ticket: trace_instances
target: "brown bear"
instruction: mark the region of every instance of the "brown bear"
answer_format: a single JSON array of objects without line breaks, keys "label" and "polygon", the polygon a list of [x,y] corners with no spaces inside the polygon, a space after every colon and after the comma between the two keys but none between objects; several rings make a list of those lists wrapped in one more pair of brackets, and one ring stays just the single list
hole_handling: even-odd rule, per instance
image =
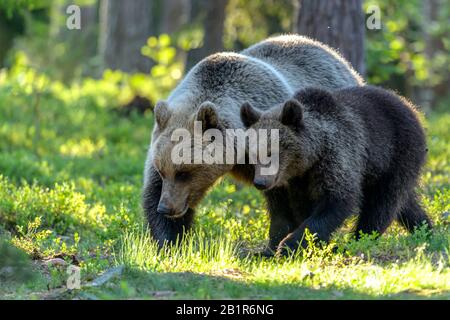
[{"label": "brown bear", "polygon": [[241,106],[241,119],[248,129],[279,129],[279,168],[277,173],[272,175],[261,175],[261,164],[255,165],[254,183],[259,189],[276,191],[288,188],[290,201],[284,205],[289,209],[276,211],[279,223],[276,239],[283,238],[278,247],[279,252],[284,253],[305,245],[304,232],[307,227],[319,240],[328,241],[332,233],[352,214],[359,214],[355,235],[376,232],[381,235],[396,218],[411,232],[423,223],[431,227],[431,222],[418,203],[415,189],[426,155],[425,135],[414,108],[410,102],[392,92],[371,86],[362,86],[341,89],[331,92],[322,89],[310,88],[298,91],[293,98],[265,112],[258,111],[247,102]]},{"label": "brown bear", "polygon": [[[286,101],[297,89],[309,86],[322,87],[326,89],[336,89],[350,86],[363,85],[363,80],[339,54],[330,48],[314,40],[296,35],[284,35],[264,40],[239,53],[227,52],[214,54],[204,59],[193,67],[165,101],[160,101],[155,108],[155,124],[145,166],[143,196],[143,207],[152,236],[161,245],[166,241],[173,242],[183,234],[191,225],[195,208],[207,191],[218,179],[226,174],[251,182],[253,178],[253,166],[243,165],[177,164],[172,161],[172,153],[176,144],[172,139],[175,131],[183,129],[193,133],[195,121],[201,122],[204,129],[225,130],[229,128],[245,128],[239,116],[241,104],[248,100],[257,108],[263,110],[269,106]],[[264,193],[267,200],[270,213],[285,209],[286,193],[268,191]],[[271,214],[271,230],[278,230],[277,216]]]}]

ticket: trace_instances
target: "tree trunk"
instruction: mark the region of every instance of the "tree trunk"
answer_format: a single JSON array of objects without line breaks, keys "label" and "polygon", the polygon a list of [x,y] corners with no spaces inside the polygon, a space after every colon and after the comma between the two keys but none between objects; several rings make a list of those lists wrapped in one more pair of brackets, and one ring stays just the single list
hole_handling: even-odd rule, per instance
[{"label": "tree trunk", "polygon": [[85,37],[86,41],[89,42],[87,47],[88,53],[90,57],[94,56],[98,50],[97,46],[98,36],[98,26],[99,22],[98,17],[98,8],[97,4],[93,4],[95,5],[85,6],[81,7],[81,24],[83,31],[87,33]]},{"label": "tree trunk", "polygon": [[151,65],[151,60],[141,54],[141,49],[145,44],[148,38],[151,34],[151,16],[152,2],[148,0],[118,1],[116,0],[102,0],[100,8],[100,55],[103,60],[103,64],[104,68],[119,69],[126,72],[149,72]]},{"label": "tree trunk", "polygon": [[223,51],[223,39],[225,16],[225,11],[228,0],[192,0],[191,15],[191,20],[198,19],[198,10],[204,9],[206,13],[204,17],[201,17],[204,30],[203,46],[201,48],[190,50],[187,59],[186,70],[188,70],[203,58],[213,53]]},{"label": "tree trunk", "polygon": [[364,75],[365,71],[364,54],[364,39],[365,33],[364,16],[362,8],[362,0],[299,0],[299,5],[294,25],[295,32],[305,35],[318,40],[338,50],[353,66],[360,74]]},{"label": "tree trunk", "polygon": [[203,57],[213,53],[218,52],[223,50],[223,37],[225,17],[225,11],[228,0],[217,0],[213,1],[208,1],[206,7],[207,13],[204,25],[205,29],[204,44],[202,48]]},{"label": "tree trunk", "polygon": [[[443,40],[447,38],[446,36],[442,36],[442,34],[434,35],[430,33],[430,26],[440,23],[439,20],[439,12],[445,8],[442,0],[429,0],[423,2],[423,35],[425,43],[425,55],[430,62],[437,54],[446,52]],[[420,104],[426,113],[433,109],[439,97],[443,97],[450,92],[450,84],[448,72],[439,84],[435,85],[421,86],[415,91],[419,97],[418,99],[419,106]]]},{"label": "tree trunk", "polygon": [[163,9],[161,25],[160,29],[160,33],[172,34],[180,30],[181,26],[188,22],[189,18],[190,4],[190,0],[166,0],[163,4]]},{"label": "tree trunk", "polygon": [[15,13],[10,17],[7,16],[5,11],[0,11],[0,69],[4,66],[3,64],[8,52],[13,46],[15,37],[24,33],[25,29],[25,23],[23,19],[19,14]]}]

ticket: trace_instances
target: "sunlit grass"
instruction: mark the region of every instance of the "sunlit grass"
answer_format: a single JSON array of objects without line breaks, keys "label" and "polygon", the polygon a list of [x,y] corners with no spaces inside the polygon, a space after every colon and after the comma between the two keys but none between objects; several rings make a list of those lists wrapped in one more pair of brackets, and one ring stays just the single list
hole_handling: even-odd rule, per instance
[{"label": "sunlit grass", "polygon": [[[262,196],[254,189],[241,186],[227,179],[218,184],[202,202],[197,211],[194,228],[179,247],[166,247],[160,251],[144,230],[140,201],[143,166],[153,121],[151,113],[124,117],[115,111],[118,90],[107,81],[89,81],[78,87],[67,88],[53,83],[52,89],[41,97],[38,121],[33,107],[35,95],[13,85],[13,81],[5,80],[0,86],[0,240],[27,253],[36,278],[20,283],[1,283],[0,298],[41,298],[51,294],[65,298],[221,298],[296,299],[450,298],[450,113],[431,114],[426,120],[429,154],[419,190],[422,204],[435,223],[432,234],[421,228],[410,236],[396,223],[379,239],[368,236],[356,242],[349,233],[352,227],[351,218],[335,236],[331,245],[319,248],[312,247],[289,258],[262,259],[248,254],[263,247],[268,236],[269,221]],[[42,261],[54,257],[64,259],[68,263],[77,263],[81,266],[83,289],[67,293],[64,289],[67,276],[64,268],[42,266]],[[125,266],[125,271],[102,287],[92,288],[85,285],[104,271],[121,265]],[[0,270],[5,256],[0,251]]]},{"label": "sunlit grass", "polygon": [[237,244],[230,239],[225,237],[211,238],[206,236],[205,232],[200,230],[189,233],[185,238],[182,245],[178,246],[167,246],[160,250],[155,242],[150,237],[148,233],[138,232],[125,233],[122,240],[120,250],[117,256],[117,263],[125,265],[132,268],[154,272],[183,272],[187,271],[191,272],[208,273],[221,270],[226,268],[237,267],[237,257],[238,253]]},{"label": "sunlit grass", "polygon": [[[266,293],[267,287],[286,287],[292,295],[286,297],[293,299],[306,295],[306,299],[318,297],[320,293],[308,292],[308,288],[333,292],[340,298],[344,297],[344,291],[363,298],[384,297],[415,293],[432,294],[450,297],[450,274],[448,252],[434,257],[425,254],[426,244],[416,242],[417,248],[412,247],[409,257],[401,260],[385,258],[389,261],[384,263],[376,259],[367,258],[364,254],[354,255],[347,251],[335,253],[329,245],[321,249],[312,247],[286,258],[263,259],[249,255],[242,255],[239,243],[223,237],[211,239],[202,232],[194,232],[189,234],[181,246],[167,247],[159,251],[155,242],[150,239],[147,233],[125,233],[116,263],[125,265],[131,274],[136,271],[154,273],[194,273],[209,277],[221,277],[237,286],[249,287],[251,294],[230,296],[236,298],[249,297],[261,287],[261,292]],[[209,296],[219,298],[228,295],[223,292],[211,292]],[[343,246],[355,251],[355,241],[353,240]],[[356,244],[361,248],[369,249],[366,241],[366,245]],[[183,295],[185,290],[181,290],[179,294]],[[153,286],[154,291],[159,289]]]}]

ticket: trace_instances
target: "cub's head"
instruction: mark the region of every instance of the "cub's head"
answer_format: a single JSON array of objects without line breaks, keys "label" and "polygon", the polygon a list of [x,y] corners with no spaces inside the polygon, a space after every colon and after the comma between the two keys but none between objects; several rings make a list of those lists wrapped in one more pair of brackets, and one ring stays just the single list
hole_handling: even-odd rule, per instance
[{"label": "cub's head", "polygon": [[[203,102],[196,112],[179,110],[175,113],[166,102],[159,102],[154,109],[156,125],[152,137],[152,146],[148,166],[153,166],[162,179],[162,190],[158,208],[158,212],[172,218],[180,218],[187,212],[188,208],[194,208],[203,197],[209,188],[221,177],[232,168],[229,164],[209,164],[205,157],[211,155],[215,142],[215,135],[221,134],[225,129],[226,125],[219,117],[216,111],[216,106],[210,102]],[[207,129],[210,134],[205,133]]]},{"label": "cub's head", "polygon": [[[254,108],[248,103],[244,103],[241,107],[241,119],[247,130],[255,130],[259,141],[263,135],[267,135],[267,156],[272,157],[272,161],[276,161],[278,156],[278,170],[267,173],[266,164],[262,163],[260,156],[266,153],[266,150],[261,150],[261,144],[249,148],[249,154],[253,154],[258,153],[257,162],[255,166],[255,174],[253,183],[259,189],[266,190],[286,184],[289,179],[297,175],[302,164],[302,159],[304,156],[302,148],[302,134],[304,129],[303,112],[303,106],[297,99],[291,99],[282,104],[272,108],[263,113]],[[272,146],[275,140],[272,139],[274,134],[278,134],[278,148]],[[278,132],[272,130],[278,130]]]}]

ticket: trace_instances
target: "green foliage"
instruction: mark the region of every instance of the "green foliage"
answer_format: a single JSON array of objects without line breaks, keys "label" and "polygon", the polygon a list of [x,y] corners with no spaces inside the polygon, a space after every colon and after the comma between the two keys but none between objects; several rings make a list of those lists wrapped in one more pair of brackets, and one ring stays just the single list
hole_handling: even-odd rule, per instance
[{"label": "green foliage", "polygon": [[[364,9],[371,5],[377,5],[381,10],[382,30],[366,30],[366,65],[368,83],[382,85],[396,90],[429,107],[447,106],[450,98],[447,93],[446,84],[449,80],[450,54],[449,27],[450,6],[443,1],[438,9],[436,20],[431,23],[425,21],[424,2],[417,0],[407,1],[365,0]],[[101,63],[97,48],[98,25],[86,26],[81,33],[66,30],[64,8],[73,3],[83,6],[93,5],[95,0],[80,0],[76,1],[60,0],[55,1],[41,0],[5,0],[0,2],[0,10],[9,16],[13,15],[25,21],[25,31],[23,35],[15,36],[13,49],[8,52],[10,66],[17,51],[25,52],[31,65],[41,73],[69,85],[72,81],[81,82],[84,77],[102,77]],[[138,94],[149,98],[153,103],[158,96],[166,96],[169,88],[180,79],[184,71],[183,63],[189,50],[201,47],[205,31],[197,19],[188,23],[174,34],[151,37],[147,43],[143,45],[142,53],[156,63],[150,74],[120,75],[119,83],[125,83],[121,101],[129,101],[131,96]],[[223,40],[225,49],[238,51],[271,35],[292,32],[297,1],[289,0],[258,0],[252,1],[230,0],[227,6]],[[156,1],[153,10],[153,30],[158,30],[158,25],[161,21],[163,1]],[[434,49],[432,53],[427,52],[429,43],[433,44]],[[4,49],[9,49],[10,43]],[[432,103],[428,106],[430,98]]]},{"label": "green foliage", "polygon": [[[423,1],[416,0],[412,1],[404,0],[395,2],[382,0],[367,0],[363,3],[365,8],[371,5],[377,5],[381,10],[382,30],[367,30],[367,74],[368,82],[374,84],[382,84],[399,90],[404,93],[412,93],[414,87],[431,87],[441,85],[448,81],[450,58],[448,54],[450,47],[449,37],[450,29],[448,22],[450,15],[450,7],[444,4],[439,8],[438,19],[431,24],[426,24],[424,17]],[[431,58],[427,56],[426,34],[434,39],[436,50]],[[435,44],[442,41],[442,47]]]},{"label": "green foliage", "polygon": [[[82,270],[82,290],[74,293],[53,293],[60,298],[260,298],[415,298],[419,297],[448,298],[450,278],[449,235],[450,188],[448,179],[450,168],[449,113],[436,113],[423,120],[427,127],[429,158],[422,177],[420,192],[424,206],[435,222],[435,229],[431,234],[421,228],[411,236],[396,224],[380,239],[368,235],[356,242],[348,232],[353,225],[350,219],[329,245],[313,245],[314,235],[307,234],[311,246],[287,258],[265,259],[253,257],[249,252],[262,248],[268,236],[268,219],[262,197],[254,188],[246,188],[227,179],[218,184],[201,204],[196,217],[196,226],[179,248],[172,247],[159,251],[144,231],[140,199],[143,166],[153,120],[152,115],[121,117],[115,108],[129,85],[123,74],[108,71],[101,80],[87,79],[69,86],[52,80],[30,66],[25,56],[18,53],[14,67],[0,72],[0,227],[12,234],[5,239],[9,249],[24,253],[39,262],[47,258],[62,257],[68,263],[78,262]],[[0,287],[0,297],[47,297],[49,290],[63,286],[67,275],[60,268],[36,269],[35,274],[46,275],[30,282],[32,287]],[[98,288],[87,287],[86,283],[103,271],[118,265],[126,265],[126,271],[123,275]],[[172,46],[163,36],[152,49],[151,56]],[[173,53],[164,53],[159,59],[169,73]],[[6,264],[0,253],[0,269]],[[39,139],[35,139],[38,127],[40,131]],[[22,260],[10,258],[20,265]]]},{"label": "green foliage", "polygon": [[294,1],[288,0],[258,0],[254,1],[236,0],[230,0],[227,8],[224,35],[224,44],[227,49],[236,49],[241,50],[271,35],[291,32],[294,8]]},{"label": "green foliage", "polygon": [[49,2],[49,0],[2,0],[0,3],[0,10],[5,10],[8,16],[11,17],[13,13],[14,13],[21,10],[31,10],[41,8],[48,6]]},{"label": "green foliage", "polygon": [[17,282],[21,283],[29,281],[33,279],[33,273],[29,257],[26,253],[20,250],[13,246],[7,241],[0,238],[0,280],[2,285],[6,282]]},{"label": "green foliage", "polygon": [[169,92],[181,78],[183,74],[183,63],[177,59],[175,47],[171,46],[171,39],[167,34],[163,34],[158,37],[150,37],[141,51],[143,55],[148,57],[156,63],[152,68],[150,73],[150,77],[142,77],[137,83],[130,82],[136,88],[142,87],[146,83],[150,83],[148,93],[152,101],[156,101],[159,94],[167,95]]},{"label": "green foliage", "polygon": [[[75,191],[74,186],[56,184],[52,189],[26,185],[16,189],[13,185],[9,184],[7,180],[0,176],[0,187],[5,196],[1,200],[0,207],[2,211],[2,221],[8,226],[16,224],[20,226],[25,225],[32,220],[32,224],[28,226],[27,234],[36,234],[36,229],[42,224],[46,227],[52,227],[58,234],[67,234],[74,233],[78,230],[89,230],[93,232],[100,233],[106,228],[105,224],[107,219],[105,215],[105,207],[101,205],[88,205],[85,201],[85,196]],[[22,227],[18,230],[21,235],[26,235]]]},{"label": "green foliage", "polygon": [[53,231],[48,229],[42,230],[38,230],[41,226],[41,217],[36,217],[33,221],[29,222],[25,231],[24,226],[18,226],[18,236],[13,237],[11,241],[16,247],[21,249],[35,259],[40,259],[58,256],[72,256],[76,254],[79,240],[78,233],[75,232],[73,245],[69,245],[59,237],[52,237]]}]

